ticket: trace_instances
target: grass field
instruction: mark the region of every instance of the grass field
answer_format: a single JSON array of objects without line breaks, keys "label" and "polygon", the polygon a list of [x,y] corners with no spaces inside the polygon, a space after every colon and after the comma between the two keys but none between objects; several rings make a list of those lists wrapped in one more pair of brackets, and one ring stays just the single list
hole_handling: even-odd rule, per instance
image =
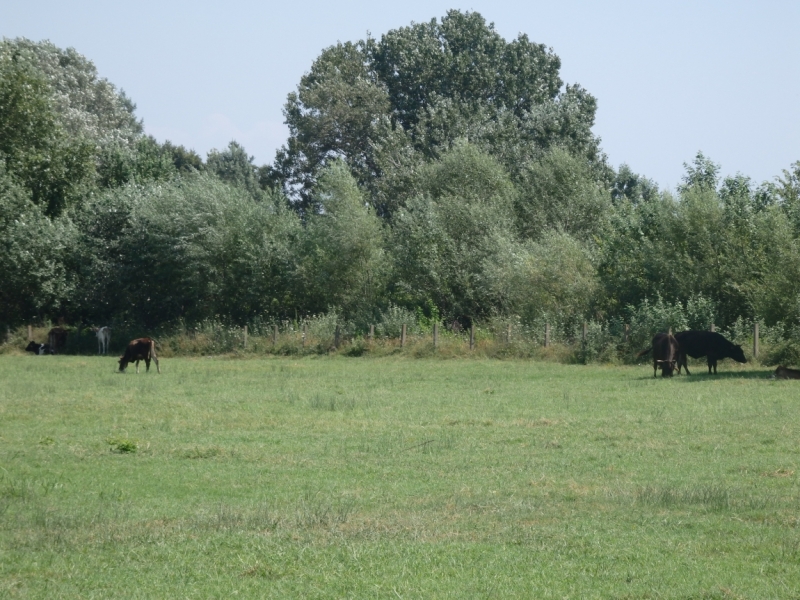
[{"label": "grass field", "polygon": [[722,362],[719,376],[707,376],[699,365],[692,376],[653,380],[651,367],[570,366],[524,361],[312,358],[235,360],[212,358],[162,360],[162,374],[117,374],[113,358],[67,356],[45,357],[0,355],[0,598],[319,598],[800,598],[800,383],[768,380],[769,371]]}]

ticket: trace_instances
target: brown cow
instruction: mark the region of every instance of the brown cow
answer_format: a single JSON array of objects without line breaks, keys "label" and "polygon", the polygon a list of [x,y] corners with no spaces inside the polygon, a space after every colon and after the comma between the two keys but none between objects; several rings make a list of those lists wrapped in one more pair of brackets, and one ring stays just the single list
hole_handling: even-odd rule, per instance
[{"label": "brown cow", "polygon": [[119,360],[120,368],[120,372],[124,372],[128,364],[135,361],[137,375],[139,372],[139,361],[144,359],[146,366],[146,372],[149,372],[151,357],[155,364],[160,375],[160,369],[158,360],[155,350],[155,340],[146,337],[132,340],[128,345],[123,356]]},{"label": "brown cow", "polygon": [[778,379],[800,379],[800,370],[789,368],[782,366],[778,366],[773,374],[773,378]]},{"label": "brown cow", "polygon": [[53,353],[57,353],[66,346],[67,336],[67,330],[61,327],[53,327],[48,333],[48,343]]},{"label": "brown cow", "polygon": [[651,346],[638,354],[637,358],[641,357],[652,351],[653,356],[654,378],[659,367],[662,369],[662,377],[671,377],[678,363],[679,345],[677,341],[670,331],[669,333],[658,333],[653,337]]}]

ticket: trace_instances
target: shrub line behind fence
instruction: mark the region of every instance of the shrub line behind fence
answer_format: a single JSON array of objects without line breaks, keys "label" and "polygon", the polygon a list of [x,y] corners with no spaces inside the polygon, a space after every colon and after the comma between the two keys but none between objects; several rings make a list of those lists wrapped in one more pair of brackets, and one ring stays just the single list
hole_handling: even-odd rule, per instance
[{"label": "shrub line behind fence", "polygon": [[[574,337],[570,336],[570,328],[553,328],[550,322],[539,323],[542,329],[516,328],[511,322],[501,322],[479,330],[473,322],[465,333],[455,322],[451,330],[443,332],[438,321],[429,322],[427,332],[422,333],[419,324],[395,321],[393,326],[370,324],[363,338],[354,333],[351,324],[334,322],[320,328],[313,319],[291,326],[288,321],[283,323],[285,330],[297,337],[283,338],[278,323],[245,325],[239,328],[213,322],[183,329],[176,334],[165,333],[157,338],[170,340],[171,351],[180,354],[228,352],[240,349],[251,352],[266,351],[273,353],[322,352],[342,348],[345,342],[354,344],[360,348],[343,347],[348,354],[361,354],[380,338],[391,347],[392,341],[402,350],[411,346],[415,353],[421,351],[418,342],[428,339],[434,351],[458,352],[457,347],[463,343],[471,353],[480,345],[481,351],[490,351],[485,341],[494,339],[494,353],[526,356],[537,347],[547,349],[557,346],[556,355],[564,348],[573,348],[573,359],[583,363],[604,355],[611,360],[629,360],[631,353],[640,351],[643,347],[631,348],[630,345],[649,344],[651,333],[645,335],[640,325],[634,333],[629,323],[600,324],[584,321],[572,329]],[[83,327],[79,327],[68,335],[73,339],[67,348],[68,354],[89,352],[95,336]],[[762,329],[758,321],[750,325],[738,324],[736,339],[743,341],[750,337],[742,326],[748,327],[752,337],[752,357],[758,359],[761,353]],[[42,337],[50,326],[29,324],[17,334],[20,342],[27,338],[27,343]],[[771,328],[766,328],[768,355],[780,340]],[[131,338],[112,340],[117,348]],[[716,332],[713,321],[708,327],[709,331]],[[8,343],[13,338],[9,330]]]},{"label": "shrub line behind fence", "polygon": [[[759,325],[756,321],[753,326],[753,356],[758,359],[759,351]],[[407,344],[408,338],[408,325],[404,322],[401,326],[399,339],[400,347],[404,348]],[[431,331],[433,348],[437,348],[439,344],[439,322],[433,322]],[[545,323],[544,329],[543,348],[551,347],[551,327],[550,323]],[[476,343],[476,325],[471,324],[468,337],[469,349],[474,350]],[[581,343],[586,345],[589,335],[589,322],[583,321],[581,332]],[[333,346],[338,349],[342,341],[341,329],[338,324],[335,328]],[[305,348],[308,335],[308,326],[304,322],[301,332],[301,346]],[[505,343],[509,346],[512,342],[512,325],[508,323],[505,334]],[[623,332],[623,339],[626,344],[630,342],[630,324],[624,324]],[[273,327],[272,343],[273,347],[278,344],[279,328],[276,323]],[[243,348],[248,349],[248,328],[246,324],[243,328]],[[367,339],[371,341],[375,341],[375,324],[370,324]],[[28,325],[28,339],[32,340],[32,326]],[[709,331],[715,332],[716,328],[714,322],[709,325]]]}]

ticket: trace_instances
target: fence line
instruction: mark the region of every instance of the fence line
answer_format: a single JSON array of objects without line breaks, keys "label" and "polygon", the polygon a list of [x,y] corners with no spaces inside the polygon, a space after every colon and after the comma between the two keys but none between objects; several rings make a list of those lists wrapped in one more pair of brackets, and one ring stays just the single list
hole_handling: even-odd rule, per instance
[{"label": "fence line", "polygon": [[[760,351],[760,330],[759,325],[756,321],[753,325],[753,356],[757,359]],[[548,347],[552,345],[552,329],[550,323],[546,321],[544,328],[543,347]],[[433,348],[438,348],[440,341],[439,322],[433,322],[431,331]],[[401,349],[405,347],[408,341],[408,325],[404,322],[401,326],[399,340]],[[476,327],[474,323],[470,325],[468,340],[470,350],[474,350],[476,343]],[[588,322],[584,321],[581,328],[580,339],[581,344],[585,346],[589,338]],[[301,347],[305,349],[308,339],[308,323],[303,323],[301,331]],[[342,339],[341,327],[337,323],[334,333],[334,347],[337,348],[341,345]],[[508,323],[504,335],[506,345],[512,344],[513,334],[512,324]],[[629,324],[623,324],[623,343],[630,343],[631,328]],[[246,324],[242,330],[242,345],[244,349],[248,348],[249,329]],[[277,346],[279,335],[279,326],[274,324],[272,330],[272,345]],[[367,339],[371,341],[375,341],[375,324],[370,324]],[[33,339],[33,325],[27,325],[28,341]],[[709,326],[708,331],[715,332],[717,328],[713,322]]]},{"label": "fence line", "polygon": [[[529,339],[523,332],[514,333],[513,323],[506,323],[504,328],[499,327],[492,329],[496,341],[510,345],[514,342],[521,343],[538,341],[540,345],[546,348],[553,345],[553,329],[549,322],[544,322],[543,339],[535,334]],[[580,343],[585,352],[590,342],[588,321],[583,321],[573,337],[567,334],[569,344]],[[229,330],[238,340],[233,342],[232,347],[238,346],[246,350],[250,348],[250,338],[253,333],[246,324],[241,329],[233,328]],[[752,326],[752,355],[756,360],[760,356],[760,324],[756,321]],[[300,345],[305,351],[309,341],[311,331],[307,322],[303,322],[300,331],[292,328],[294,335],[300,334]],[[351,335],[342,330],[342,326],[337,323],[333,333],[333,347],[338,349],[345,339],[350,339]],[[440,323],[434,322],[429,332],[434,350],[441,346]],[[409,345],[409,325],[403,322],[400,327],[399,345],[402,349]],[[476,347],[477,329],[473,321],[470,325],[467,339],[469,350],[473,351]],[[630,344],[632,340],[631,324],[624,323],[622,327],[621,336],[624,344]],[[271,340],[273,348],[277,348],[280,336],[280,326],[276,323],[272,323]],[[367,339],[371,342],[375,341],[376,324],[370,324]],[[27,341],[32,341],[34,337],[34,324],[27,324]],[[269,330],[256,327],[255,332],[257,339]],[[604,335],[619,339],[619,333],[610,333],[604,330]],[[708,331],[715,332],[717,327],[712,321],[708,326]],[[80,338],[84,327],[78,327],[78,338]],[[289,329],[289,322],[283,321],[283,327]],[[454,327],[453,334],[459,334],[458,330]],[[10,338],[11,334],[9,329],[6,336]],[[562,335],[566,332],[559,330]],[[637,335],[642,335],[640,330]],[[414,335],[417,340],[419,336]]]}]

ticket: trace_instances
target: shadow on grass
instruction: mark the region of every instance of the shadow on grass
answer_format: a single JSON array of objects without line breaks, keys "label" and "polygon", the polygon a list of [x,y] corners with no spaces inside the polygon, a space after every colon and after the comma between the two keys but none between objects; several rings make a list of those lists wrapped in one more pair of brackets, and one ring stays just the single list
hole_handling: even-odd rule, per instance
[{"label": "shadow on grass", "polygon": [[[717,380],[746,379],[750,380],[754,379],[767,380],[771,379],[775,369],[767,369],[740,371],[720,371],[716,374],[708,374],[706,367],[702,370],[693,370],[691,375],[682,374],[680,375],[676,374],[669,378],[662,378],[660,374],[654,379],[668,379],[683,383],[697,383],[708,382]],[[642,380],[647,379],[653,379],[652,374],[648,377],[643,377],[637,378]]]}]

